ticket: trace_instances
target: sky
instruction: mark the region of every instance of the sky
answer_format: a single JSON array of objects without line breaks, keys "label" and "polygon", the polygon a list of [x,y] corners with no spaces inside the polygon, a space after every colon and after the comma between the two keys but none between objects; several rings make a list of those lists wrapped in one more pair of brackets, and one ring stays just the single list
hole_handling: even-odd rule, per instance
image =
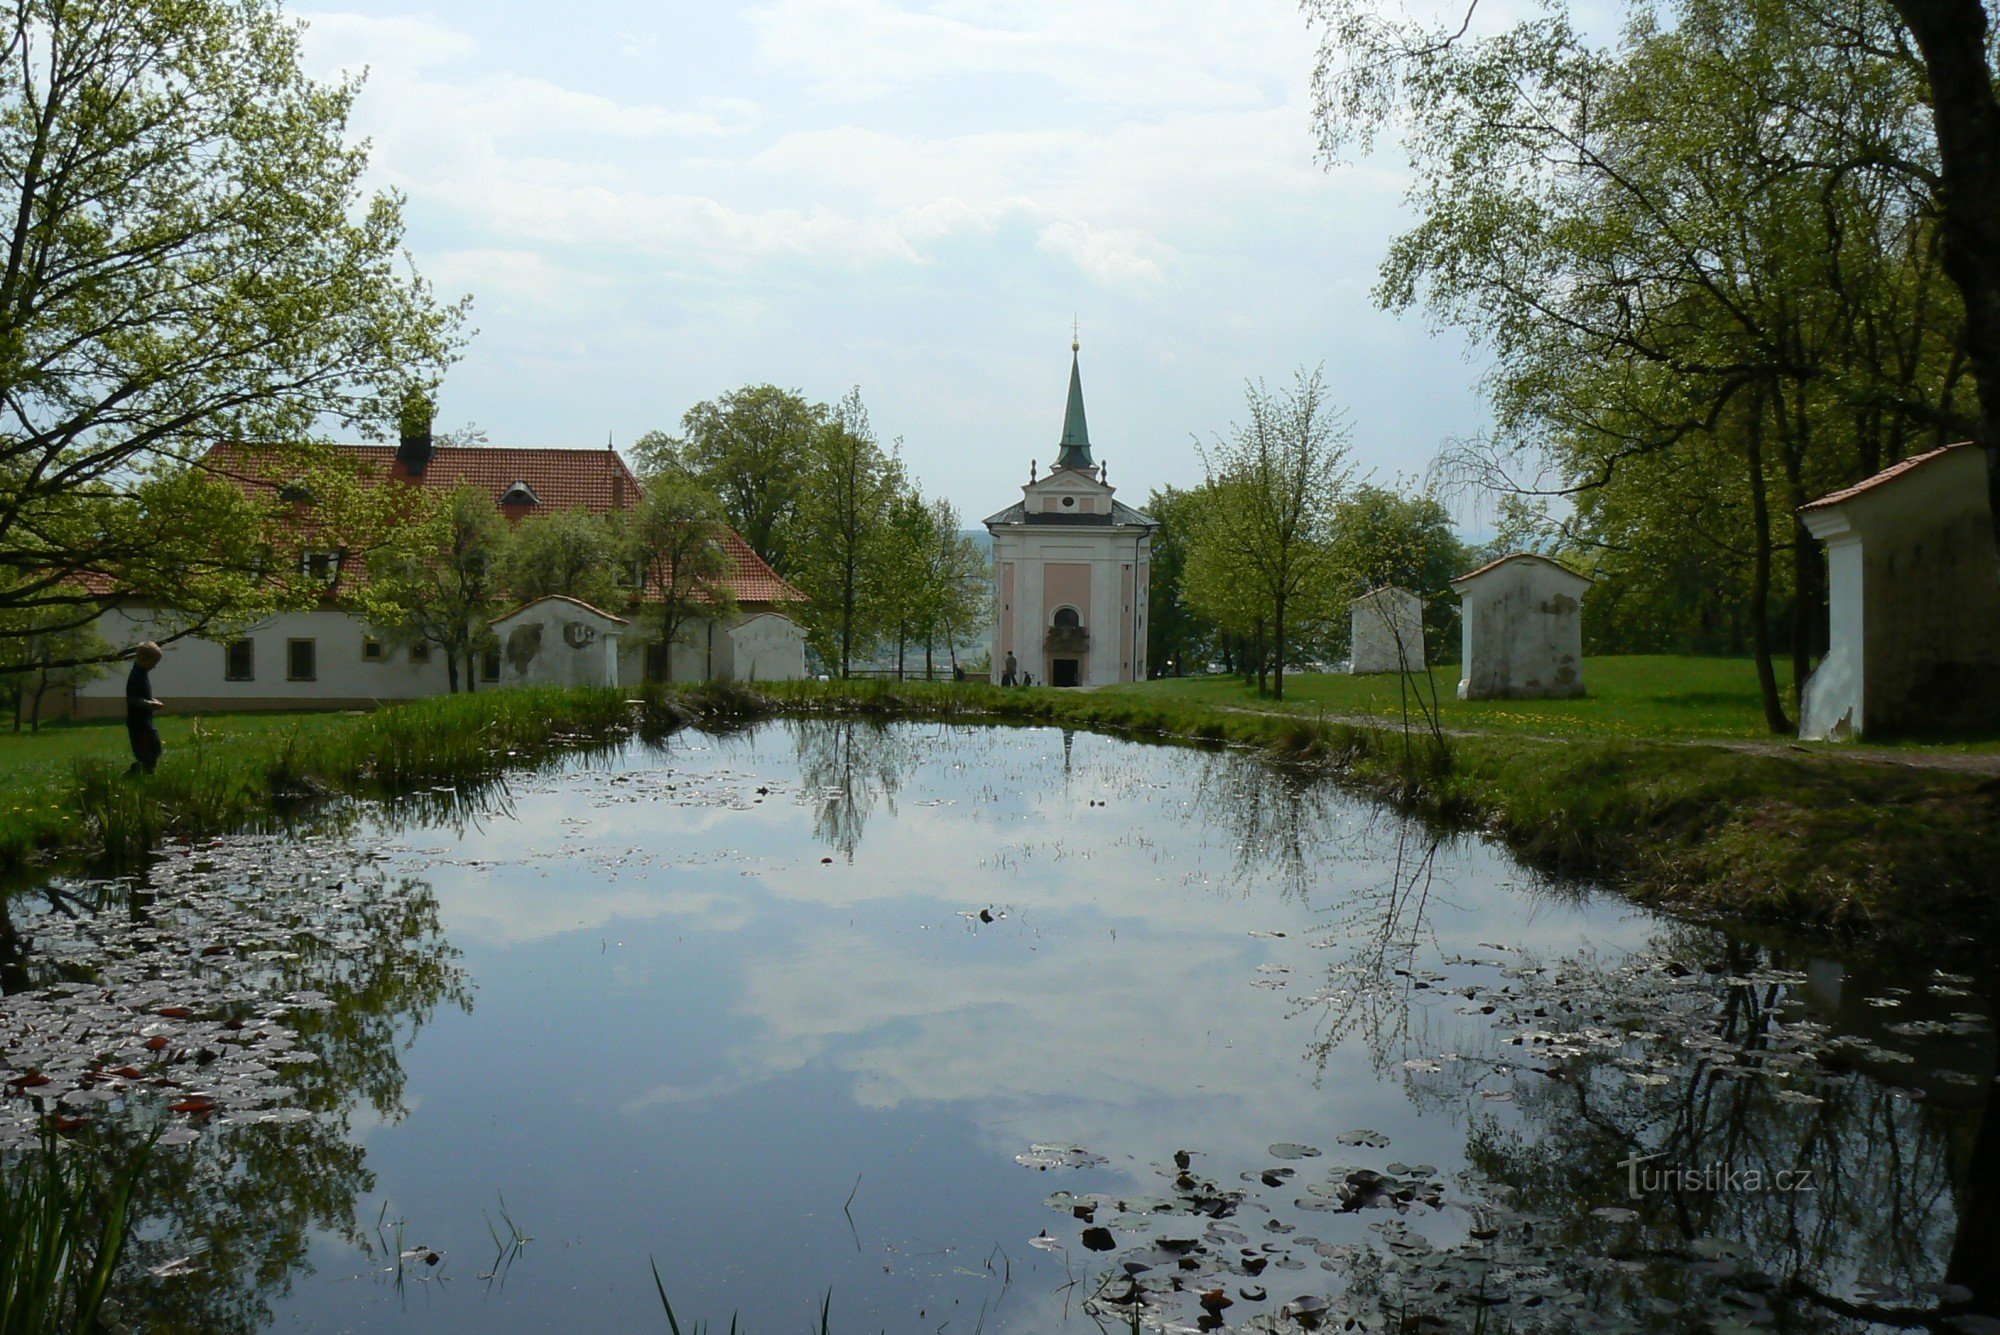
[{"label": "sky", "polygon": [[858,385],[878,436],[895,442],[926,493],[951,499],[969,525],[1015,501],[1033,460],[1046,470],[1059,440],[1075,320],[1092,440],[1123,500],[1202,478],[1196,445],[1241,419],[1246,379],[1287,383],[1296,369],[1322,365],[1332,399],[1347,408],[1359,473],[1386,486],[1420,477],[1442,440],[1481,428],[1480,364],[1461,337],[1377,309],[1369,294],[1390,239],[1406,224],[1400,156],[1329,166],[1318,161],[1310,103],[1314,37],[1292,0],[767,0],[750,4],[358,0],[336,9],[298,5],[308,71],[320,78],[367,69],[351,127],[372,142],[371,186],[403,191],[414,263],[445,295],[472,294],[475,335],[440,392],[440,429],[476,423],[494,445],[626,446],[648,429],[674,430],[691,404],[765,381],[829,402]]}]

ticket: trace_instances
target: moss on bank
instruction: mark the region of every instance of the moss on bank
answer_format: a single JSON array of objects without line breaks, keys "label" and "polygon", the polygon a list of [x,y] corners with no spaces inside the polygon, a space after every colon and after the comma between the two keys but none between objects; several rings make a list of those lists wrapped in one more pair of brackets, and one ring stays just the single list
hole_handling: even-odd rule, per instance
[{"label": "moss on bank", "polygon": [[183,746],[150,780],[132,780],[115,764],[85,759],[26,793],[11,815],[0,813],[0,863],[20,864],[39,852],[66,850],[132,856],[169,837],[195,837],[262,825],[327,795],[369,796],[482,779],[579,743],[610,741],[630,731],[798,714],[1051,724],[1170,739],[1241,744],[1456,827],[1481,829],[1547,873],[1596,880],[1646,903],[1686,914],[1963,953],[2000,936],[2000,780],[1813,756],[1748,754],[1712,746],[1620,740],[1560,741],[1492,735],[1452,737],[1449,757],[1401,730],[1201,705],[1161,694],[1008,690],[979,685],[791,683],[753,687],[706,686],[649,691],[638,709],[624,691],[515,690],[427,700],[364,715],[318,716],[208,752]]}]

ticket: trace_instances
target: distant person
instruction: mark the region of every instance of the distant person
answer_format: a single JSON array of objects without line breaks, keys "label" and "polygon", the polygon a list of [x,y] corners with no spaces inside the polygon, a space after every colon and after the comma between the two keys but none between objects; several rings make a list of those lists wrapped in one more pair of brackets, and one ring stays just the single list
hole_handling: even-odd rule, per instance
[{"label": "distant person", "polygon": [[138,645],[134,652],[134,665],[128,677],[126,692],[128,737],[135,760],[130,773],[153,773],[163,751],[163,744],[153,716],[164,706],[162,701],[154,697],[149,672],[162,661],[163,651],[157,643],[147,641]]},{"label": "distant person", "polygon": [[1017,661],[1013,651],[1009,650],[1004,659],[1001,683],[1004,686],[1012,686],[1016,684],[1018,667]]}]

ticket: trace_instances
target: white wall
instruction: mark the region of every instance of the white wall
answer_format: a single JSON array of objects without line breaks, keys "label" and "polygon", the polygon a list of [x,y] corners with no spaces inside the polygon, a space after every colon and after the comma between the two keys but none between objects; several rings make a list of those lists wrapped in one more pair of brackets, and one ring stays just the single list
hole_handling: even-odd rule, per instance
[{"label": "white wall", "polygon": [[[184,624],[172,613],[141,609],[112,609],[99,618],[96,629],[111,643],[125,648],[150,638],[162,643],[163,660],[150,674],[156,694],[172,709],[229,709],[367,705],[376,701],[419,698],[447,692],[448,678],[442,656],[433,646],[430,664],[412,663],[409,648],[385,649],[383,661],[367,661],[361,654],[369,632],[364,623],[342,611],[283,612],[243,629],[239,637],[254,642],[253,679],[245,681],[226,680],[224,643],[195,637],[168,640]],[[78,711],[93,716],[122,713],[125,672],[122,668],[78,689]],[[317,670],[313,681],[288,680],[288,639],[313,640]]]},{"label": "white wall", "polygon": [[[1084,627],[1089,632],[1089,651],[1080,668],[1080,685],[1110,684],[1143,676],[1149,615],[1148,587],[1142,576],[1150,563],[1151,533],[1133,528],[1076,528],[1025,531],[1005,528],[994,531],[992,566],[996,582],[1002,562],[1015,562],[1012,608],[1014,644],[1002,644],[1004,616],[996,583],[989,633],[991,660],[990,683],[1000,684],[1007,652],[1012,648],[1021,670],[1032,674],[1038,686],[1050,683],[1044,644],[1054,609],[1045,605],[1045,565],[1052,563],[1090,565],[1090,611]],[[1133,617],[1134,643],[1131,670],[1127,670],[1121,649],[1125,618]],[[1125,611],[1121,576],[1127,564],[1134,567],[1134,609]]]},{"label": "white wall", "polygon": [[1422,671],[1426,665],[1421,597],[1401,588],[1384,588],[1362,596],[1351,603],[1351,630],[1350,673],[1370,674]]},{"label": "white wall", "polygon": [[805,636],[802,628],[788,618],[778,614],[764,613],[750,617],[717,637],[716,675],[718,679],[742,682],[798,681],[805,676]]},{"label": "white wall", "polygon": [[1589,581],[1546,561],[1532,559],[1507,561],[1457,588],[1462,600],[1464,658],[1458,694],[1461,699],[1516,698],[1564,698],[1584,695],[1580,602]]}]

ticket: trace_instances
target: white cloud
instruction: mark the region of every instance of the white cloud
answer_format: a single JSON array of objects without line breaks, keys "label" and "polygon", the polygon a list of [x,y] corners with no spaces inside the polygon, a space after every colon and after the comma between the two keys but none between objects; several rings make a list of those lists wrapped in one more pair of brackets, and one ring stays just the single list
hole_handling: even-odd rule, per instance
[{"label": "white cloud", "polygon": [[1174,251],[1147,233],[1133,229],[1100,229],[1074,220],[1052,223],[1037,234],[1040,249],[1065,256],[1096,281],[1109,285],[1127,282],[1160,282],[1165,276],[1164,267],[1172,262]]}]

